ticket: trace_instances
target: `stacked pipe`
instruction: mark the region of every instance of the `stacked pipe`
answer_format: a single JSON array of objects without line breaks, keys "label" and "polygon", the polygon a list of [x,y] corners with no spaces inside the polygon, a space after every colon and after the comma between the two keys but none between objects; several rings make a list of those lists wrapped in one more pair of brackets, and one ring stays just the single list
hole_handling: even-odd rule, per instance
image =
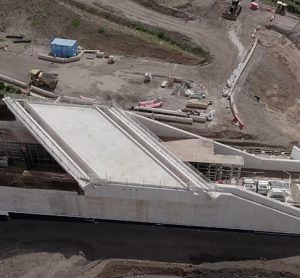
[{"label": "stacked pipe", "polygon": [[139,115],[143,116],[147,118],[169,122],[179,123],[192,124],[194,119],[186,117],[181,117],[169,115],[162,114],[150,113],[136,111],[135,113]]},{"label": "stacked pipe", "polygon": [[176,111],[164,109],[147,107],[135,107],[132,109],[136,112],[135,113],[145,117],[157,120],[165,121],[170,122],[191,124],[194,122],[201,123],[205,123],[207,118],[206,115],[194,115],[180,111]]},{"label": "stacked pipe", "polygon": [[24,88],[28,87],[28,85],[26,83],[13,78],[0,74],[0,80],[1,80],[10,84],[16,85],[16,86]]}]

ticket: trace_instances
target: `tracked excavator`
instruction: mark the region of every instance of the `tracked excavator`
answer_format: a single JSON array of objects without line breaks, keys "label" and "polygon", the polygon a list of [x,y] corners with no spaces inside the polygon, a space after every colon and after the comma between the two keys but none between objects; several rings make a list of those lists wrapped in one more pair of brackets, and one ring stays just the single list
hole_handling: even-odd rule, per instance
[{"label": "tracked excavator", "polygon": [[242,6],[240,0],[231,0],[231,1],[227,6],[226,10],[222,13],[222,17],[226,19],[235,21],[240,13],[242,9]]}]

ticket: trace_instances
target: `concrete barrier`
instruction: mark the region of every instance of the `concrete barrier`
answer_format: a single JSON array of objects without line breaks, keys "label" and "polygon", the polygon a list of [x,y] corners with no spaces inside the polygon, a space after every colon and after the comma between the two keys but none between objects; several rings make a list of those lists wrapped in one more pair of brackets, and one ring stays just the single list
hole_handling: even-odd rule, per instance
[{"label": "concrete barrier", "polygon": [[5,82],[11,84],[15,85],[19,87],[26,88],[28,87],[28,84],[26,83],[13,78],[0,74],[0,80]]},{"label": "concrete barrier", "polygon": [[44,97],[52,98],[56,98],[58,97],[57,95],[53,93],[37,87],[33,86],[29,87],[31,88],[31,92],[32,90],[33,92],[38,94]]},{"label": "concrete barrier", "polygon": [[[130,111],[126,111],[127,115],[128,114],[135,119],[136,119],[149,129],[149,130],[155,134],[159,137],[163,137],[181,139],[196,139],[199,137],[198,136],[194,134],[177,128],[167,124],[150,119],[140,115],[141,114]],[[209,139],[204,138],[204,140],[210,141],[209,140]]]},{"label": "concrete barrier", "polygon": [[[300,148],[299,148],[295,146],[294,146],[292,150],[291,157],[291,159],[298,160],[300,160]],[[300,166],[299,167],[300,169]]]},{"label": "concrete barrier", "polygon": [[251,154],[235,148],[214,141],[214,150],[216,154],[229,155],[235,155],[243,157],[244,161],[244,166],[243,168],[263,170],[278,171],[300,172],[300,160],[285,159],[271,158],[260,157],[254,154]]},{"label": "concrete barrier", "polygon": [[234,116],[239,114],[235,104],[235,102],[234,98],[235,92],[234,90],[237,83],[240,77],[245,69],[251,58],[257,45],[259,38],[260,37],[257,37],[254,42],[250,50],[242,63],[242,65],[237,73],[237,75],[231,87],[229,94],[229,101],[232,112]]},{"label": "concrete barrier", "polygon": [[77,56],[66,58],[54,57],[50,55],[43,54],[39,54],[38,57],[39,59],[52,62],[65,64],[63,63],[69,63],[78,61],[82,58],[83,54],[96,54],[96,57],[101,58],[105,57],[105,52],[102,52],[98,50],[82,50]]},{"label": "concrete barrier", "polygon": [[104,103],[100,103],[100,102],[85,98],[85,99],[80,98],[76,97],[68,96],[61,96],[60,99],[62,101],[68,101],[69,103],[83,105],[101,105]]},{"label": "concrete barrier", "polygon": [[60,63],[65,64],[63,63],[68,63],[72,62],[79,61],[84,53],[84,51],[81,51],[78,55],[73,57],[67,58],[54,57],[49,55],[41,54],[38,55],[38,58],[42,60],[53,62]]}]

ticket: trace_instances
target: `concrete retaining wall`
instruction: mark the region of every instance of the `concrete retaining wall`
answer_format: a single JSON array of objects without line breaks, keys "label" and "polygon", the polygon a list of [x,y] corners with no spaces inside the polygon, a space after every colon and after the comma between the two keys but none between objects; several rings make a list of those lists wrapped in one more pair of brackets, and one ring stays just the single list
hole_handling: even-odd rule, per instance
[{"label": "concrete retaining wall", "polygon": [[291,159],[298,160],[300,160],[300,148],[299,148],[295,146],[294,146],[292,150],[291,157]]},{"label": "concrete retaining wall", "polygon": [[234,98],[235,92],[234,90],[237,83],[240,77],[245,69],[251,58],[254,52],[258,42],[259,38],[256,38],[249,52],[242,63],[237,75],[232,85],[229,95],[229,102],[232,112],[234,116],[239,114],[235,104],[235,100]]},{"label": "concrete retaining wall", "polygon": [[[266,170],[283,171],[300,172],[300,159],[296,160],[284,159],[280,159],[264,158],[256,156],[257,155],[247,153],[243,151],[223,144],[218,142],[214,141],[214,150],[216,154],[241,156],[244,160],[244,168]],[[212,140],[176,128],[165,124],[154,121],[132,113],[131,115],[141,122],[144,125],[159,137],[175,138],[180,139],[195,139],[200,138],[203,140],[211,141]],[[298,155],[297,148],[294,154]]]},{"label": "concrete retaining wall", "polygon": [[300,160],[283,159],[269,158],[265,158],[257,156],[229,146],[216,142],[214,142],[214,149],[216,154],[229,155],[236,155],[244,157],[244,168],[266,170],[283,171],[300,172]]},{"label": "concrete retaining wall", "polygon": [[[140,122],[152,132],[158,136],[159,137],[164,137],[182,139],[195,139],[199,138],[198,136],[192,133],[185,131],[179,129],[166,124],[149,119],[139,115],[133,112],[126,112],[130,114],[130,116],[136,119]],[[209,139],[203,138],[207,141]]]},{"label": "concrete retaining wall", "polygon": [[[215,228],[235,229],[271,232],[300,234],[300,210],[290,207],[294,215],[290,215],[276,208],[266,206],[229,193],[217,193],[217,198],[213,200],[205,195],[195,195],[190,191],[135,187],[127,186],[126,187],[109,185],[109,186],[91,187],[85,192],[86,196],[71,192],[5,187],[0,187],[0,211],[7,212],[78,217],[89,218],[139,222],[144,223],[154,223],[189,226],[197,226]],[[256,199],[264,198],[257,194]],[[275,204],[277,201],[269,200]]]}]

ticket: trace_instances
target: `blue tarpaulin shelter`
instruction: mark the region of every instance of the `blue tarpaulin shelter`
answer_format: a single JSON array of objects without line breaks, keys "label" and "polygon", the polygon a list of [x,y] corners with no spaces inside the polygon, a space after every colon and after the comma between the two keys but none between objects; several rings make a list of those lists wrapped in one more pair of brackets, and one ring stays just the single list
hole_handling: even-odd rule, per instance
[{"label": "blue tarpaulin shelter", "polygon": [[72,40],[57,38],[56,38],[52,40],[51,45],[51,54],[55,57],[67,58],[72,57],[77,55],[77,42],[76,40]]}]

